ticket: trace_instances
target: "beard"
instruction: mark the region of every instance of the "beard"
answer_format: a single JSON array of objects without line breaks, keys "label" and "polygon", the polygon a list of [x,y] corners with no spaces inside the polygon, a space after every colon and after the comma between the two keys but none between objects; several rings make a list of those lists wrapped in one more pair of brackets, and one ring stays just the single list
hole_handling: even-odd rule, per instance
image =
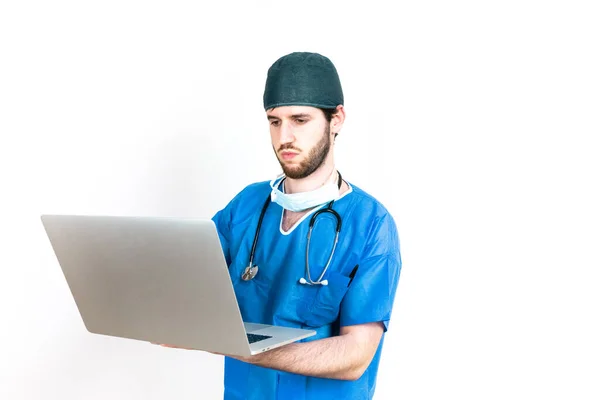
[{"label": "beard", "polygon": [[[306,159],[301,161],[299,165],[290,166],[283,163],[275,151],[278,160],[285,175],[292,179],[302,179],[308,177],[320,167],[324,162],[330,150],[331,145],[330,130],[329,124],[327,125],[320,140],[310,151]],[[297,150],[291,144],[280,146],[280,150],[291,149]]]}]

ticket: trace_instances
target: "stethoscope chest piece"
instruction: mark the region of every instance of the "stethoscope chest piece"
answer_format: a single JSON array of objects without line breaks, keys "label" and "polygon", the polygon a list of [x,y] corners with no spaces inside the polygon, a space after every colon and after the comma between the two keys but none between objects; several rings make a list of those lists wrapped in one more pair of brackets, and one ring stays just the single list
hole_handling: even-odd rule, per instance
[{"label": "stethoscope chest piece", "polygon": [[251,266],[246,267],[243,274],[242,273],[242,278],[244,281],[248,281],[251,280],[257,275],[258,271],[258,266],[256,265],[252,267],[249,267]]}]

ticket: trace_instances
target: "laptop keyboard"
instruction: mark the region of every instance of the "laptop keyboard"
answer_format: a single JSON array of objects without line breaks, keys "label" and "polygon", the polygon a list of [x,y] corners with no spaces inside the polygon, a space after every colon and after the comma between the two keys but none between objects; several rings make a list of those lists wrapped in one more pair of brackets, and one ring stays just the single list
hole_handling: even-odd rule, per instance
[{"label": "laptop keyboard", "polygon": [[269,336],[254,334],[248,334],[247,332],[247,337],[250,344],[264,340],[272,337],[273,336]]}]

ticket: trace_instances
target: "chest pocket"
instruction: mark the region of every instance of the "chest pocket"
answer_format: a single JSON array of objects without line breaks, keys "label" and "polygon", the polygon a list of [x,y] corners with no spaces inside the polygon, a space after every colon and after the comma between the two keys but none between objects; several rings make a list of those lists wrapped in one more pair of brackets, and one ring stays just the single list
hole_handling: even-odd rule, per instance
[{"label": "chest pocket", "polygon": [[301,298],[297,305],[298,316],[304,323],[308,327],[312,327],[316,328],[333,323],[338,318],[340,311],[340,305],[348,289],[349,278],[337,272],[331,271],[326,278],[328,281],[328,285],[303,285],[303,293]]}]

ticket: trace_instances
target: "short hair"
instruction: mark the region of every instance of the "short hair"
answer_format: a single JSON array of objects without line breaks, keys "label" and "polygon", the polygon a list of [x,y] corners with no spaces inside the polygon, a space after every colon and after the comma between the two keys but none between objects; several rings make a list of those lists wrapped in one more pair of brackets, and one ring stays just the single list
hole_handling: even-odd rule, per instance
[{"label": "short hair", "polygon": [[[327,122],[330,123],[333,117],[337,112],[337,108],[320,108],[320,109],[323,113],[325,117]],[[337,137],[338,133],[335,133],[334,138],[334,139]]]},{"label": "short hair", "polygon": [[333,108],[334,109],[322,108],[321,109],[321,110],[324,114],[327,121],[327,122],[331,122],[331,121],[333,117],[337,112],[337,109]]}]

